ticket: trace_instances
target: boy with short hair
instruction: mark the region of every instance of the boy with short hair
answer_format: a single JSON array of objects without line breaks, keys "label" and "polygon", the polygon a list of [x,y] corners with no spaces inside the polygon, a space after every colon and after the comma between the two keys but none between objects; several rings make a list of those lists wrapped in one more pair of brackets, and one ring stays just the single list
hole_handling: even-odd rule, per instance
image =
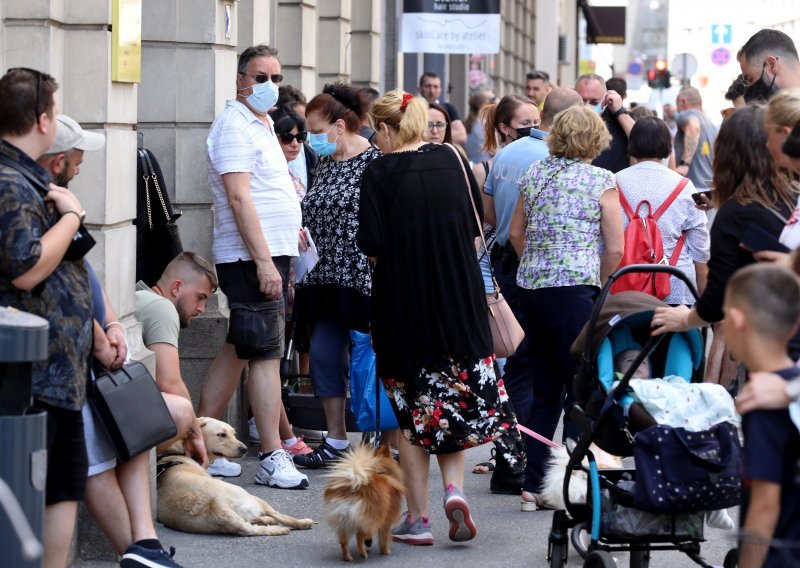
[{"label": "boy with short hair", "polygon": [[[771,540],[800,541],[800,475],[800,432],[793,426],[787,409],[777,410],[754,410],[743,418],[744,438],[744,472],[741,516],[743,534],[739,554],[740,568],[782,566],[786,564],[780,550],[770,545]],[[758,264],[746,267],[734,274],[727,286],[723,308],[725,317],[723,325],[727,341],[734,358],[743,362],[749,372],[770,371],[788,381],[800,375],[787,351],[788,340],[795,334],[800,313],[800,285],[796,276],[784,269],[773,265]]]}]

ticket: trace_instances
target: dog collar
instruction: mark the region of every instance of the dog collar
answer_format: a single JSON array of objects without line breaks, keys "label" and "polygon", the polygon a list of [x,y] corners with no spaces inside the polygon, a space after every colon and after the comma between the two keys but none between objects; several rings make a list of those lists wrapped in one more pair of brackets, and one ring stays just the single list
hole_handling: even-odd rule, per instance
[{"label": "dog collar", "polygon": [[159,476],[165,472],[172,467],[179,465],[183,465],[183,462],[177,461],[168,461],[170,462],[159,463],[157,464],[156,473],[156,479],[158,480]]}]

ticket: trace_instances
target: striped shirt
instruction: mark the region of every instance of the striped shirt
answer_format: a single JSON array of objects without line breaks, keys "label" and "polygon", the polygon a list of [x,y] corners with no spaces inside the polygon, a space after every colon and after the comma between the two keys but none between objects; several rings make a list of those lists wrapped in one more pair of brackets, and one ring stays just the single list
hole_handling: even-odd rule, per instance
[{"label": "striped shirt", "polygon": [[207,141],[208,163],[208,177],[212,192],[214,211],[214,240],[212,250],[217,264],[253,259],[238,230],[222,179],[223,175],[229,173],[250,173],[250,194],[258,216],[263,233],[273,257],[298,255],[298,236],[301,225],[301,209],[289,171],[288,166],[272,127],[272,119],[268,118],[269,126],[256,117],[246,106],[236,100],[229,100],[225,109],[212,124]]}]

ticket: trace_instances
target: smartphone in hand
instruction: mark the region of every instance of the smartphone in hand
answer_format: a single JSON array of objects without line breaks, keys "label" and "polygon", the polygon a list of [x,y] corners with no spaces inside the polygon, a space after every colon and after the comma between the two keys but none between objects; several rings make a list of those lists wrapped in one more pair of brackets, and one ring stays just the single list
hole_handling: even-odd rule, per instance
[{"label": "smartphone in hand", "polygon": [[712,193],[711,189],[706,191],[698,192],[691,194],[692,199],[694,200],[697,205],[704,205],[704,203],[700,197],[704,195],[707,199],[712,200]]},{"label": "smartphone in hand", "polygon": [[784,245],[773,235],[758,225],[752,224],[746,230],[741,239],[741,246],[751,252],[770,251],[787,253],[791,250]]}]

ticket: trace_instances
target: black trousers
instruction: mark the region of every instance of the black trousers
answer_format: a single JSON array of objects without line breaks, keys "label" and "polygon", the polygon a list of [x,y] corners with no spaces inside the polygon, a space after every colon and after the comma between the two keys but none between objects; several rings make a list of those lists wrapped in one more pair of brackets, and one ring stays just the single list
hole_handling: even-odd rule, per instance
[{"label": "black trousers", "polygon": [[[554,436],[562,411],[574,401],[570,386],[577,369],[577,362],[569,354],[570,347],[590,317],[599,290],[592,286],[571,286],[530,290],[520,288],[519,295],[520,305],[524,314],[523,325],[528,343],[527,362],[532,392],[532,403],[524,424],[532,430],[550,439]],[[524,490],[539,494],[550,452],[549,447],[528,437],[527,446],[527,463]],[[563,438],[577,438],[580,430],[565,416]],[[512,404],[517,405],[512,396]]]}]

